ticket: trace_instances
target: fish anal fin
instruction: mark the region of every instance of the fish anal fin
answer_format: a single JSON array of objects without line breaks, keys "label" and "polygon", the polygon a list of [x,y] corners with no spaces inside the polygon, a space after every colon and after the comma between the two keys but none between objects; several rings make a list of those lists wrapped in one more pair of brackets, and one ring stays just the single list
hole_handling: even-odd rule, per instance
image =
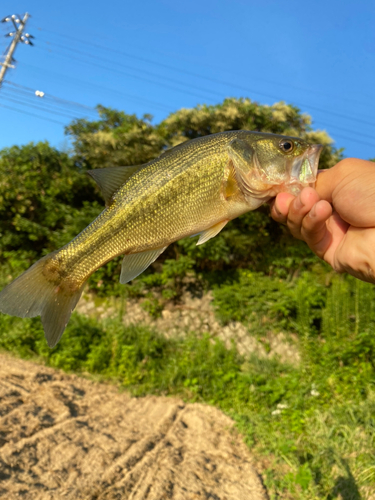
[{"label": "fish anal fin", "polygon": [[120,283],[124,284],[132,280],[146,270],[158,257],[167,247],[165,247],[134,254],[125,255],[122,263],[120,279]]},{"label": "fish anal fin", "polygon": [[197,245],[200,245],[204,243],[210,239],[216,236],[224,227],[227,224],[228,220],[224,220],[212,226],[206,230],[201,232],[200,235]]},{"label": "fish anal fin", "polygon": [[118,189],[123,186],[128,179],[143,166],[141,165],[134,166],[127,166],[111,167],[99,169],[89,170],[87,172],[96,182],[100,189],[105,200],[107,206],[111,205],[113,196]]}]

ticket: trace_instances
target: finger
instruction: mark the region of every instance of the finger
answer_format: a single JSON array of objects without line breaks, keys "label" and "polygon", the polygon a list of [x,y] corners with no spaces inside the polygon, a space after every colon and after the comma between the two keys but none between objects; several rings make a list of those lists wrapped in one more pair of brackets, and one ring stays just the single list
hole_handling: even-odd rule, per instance
[{"label": "finger", "polygon": [[288,213],[291,202],[293,201],[295,197],[288,193],[279,193],[275,199],[271,204],[271,217],[277,222],[284,224],[286,224],[287,220]]},{"label": "finger", "polygon": [[301,236],[313,252],[323,259],[328,249],[332,242],[332,235],[327,226],[327,222],[332,215],[332,206],[324,200],[319,200],[312,208],[302,221]]},{"label": "finger", "polygon": [[318,172],[315,188],[319,194],[320,198],[332,203],[332,198],[333,192],[336,186],[338,181],[341,180],[341,175],[339,165],[339,163],[330,169],[319,171]]},{"label": "finger", "polygon": [[342,160],[331,168],[324,170],[320,170],[319,169],[315,188],[321,198],[330,202],[334,201],[335,193],[342,182],[350,176],[359,177],[370,171],[372,176],[374,171],[370,162],[369,161],[352,158],[347,158]]},{"label": "finger", "polygon": [[343,271],[342,265],[340,263],[341,259],[337,257],[340,253],[340,249],[348,231],[350,225],[341,218],[337,212],[333,211],[332,215],[327,222],[327,229],[331,235],[331,243],[326,250],[324,256],[324,260],[333,267],[336,271],[341,272]]},{"label": "finger", "polygon": [[300,239],[304,239],[301,233],[302,225],[304,217],[309,213],[312,208],[319,200],[319,196],[315,190],[311,188],[304,188],[301,192],[290,204],[287,221],[287,224],[293,236]]}]

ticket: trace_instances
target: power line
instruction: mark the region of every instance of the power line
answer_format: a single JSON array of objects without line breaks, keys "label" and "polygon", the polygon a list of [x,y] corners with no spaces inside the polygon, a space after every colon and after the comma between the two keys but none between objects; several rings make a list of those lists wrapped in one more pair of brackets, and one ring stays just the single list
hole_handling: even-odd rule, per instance
[{"label": "power line", "polygon": [[38,110],[56,115],[59,115],[70,119],[71,120],[77,117],[75,117],[66,113],[63,113],[59,111],[45,109],[40,107],[36,105],[30,104],[24,101],[20,101],[7,96],[7,101],[13,102],[17,104],[22,104],[28,107],[30,107]]},{"label": "power line", "polygon": [[[223,85],[228,85],[261,95],[275,99],[279,99],[278,97],[254,91],[238,85],[232,82],[230,83],[183,70],[161,63],[156,62],[142,57],[138,57],[115,49],[110,49],[114,52],[145,62],[154,64],[158,66],[170,69],[185,74]],[[122,71],[96,64],[83,61],[85,64],[89,64],[108,70],[123,74],[127,76],[145,81],[154,84],[159,85],[196,96],[197,95],[185,90],[179,89],[172,86],[157,82],[134,75],[130,75]],[[325,114],[332,114],[332,115],[373,126],[373,122],[364,121],[354,117],[334,112],[324,109],[305,104],[302,105]],[[63,107],[74,106],[85,108],[91,112],[95,112],[94,108],[76,102],[50,95],[49,96],[50,98],[59,102],[60,102]],[[66,113],[37,106],[10,98],[8,99],[11,101],[17,103],[26,105],[47,113],[58,114],[70,118],[77,118],[66,114]],[[215,94],[222,97],[222,94],[210,90],[195,86],[190,85],[175,79],[170,79],[168,80],[185,87],[194,88],[200,91],[206,92],[210,92],[211,95]],[[75,48],[73,49],[67,46],[62,46],[54,42],[45,42],[65,49],[70,50],[88,57],[97,59],[98,57],[83,51],[78,50]],[[122,65],[122,66],[138,72],[152,76],[161,79],[166,79],[164,76],[158,75],[152,72],[133,67]],[[375,147],[374,145],[366,142],[342,136],[335,136],[339,137],[372,147]],[[34,92],[32,88],[27,87],[7,81],[8,84],[18,87],[21,89]],[[344,128],[338,127],[334,125],[330,124],[330,127],[347,132],[351,134],[356,133]],[[162,107],[169,110],[167,107],[149,100],[150,106],[154,106]],[[105,50],[109,50],[104,47],[94,43],[88,43],[93,46]],[[66,38],[69,38],[79,42],[89,44],[86,42],[66,35]],[[140,99],[132,95],[130,99],[135,99],[139,101],[145,102],[145,99]],[[374,137],[366,134],[361,134],[361,136],[373,139]],[[49,119],[47,120],[62,124],[63,123],[58,121]],[[103,58],[99,58],[108,63],[112,62]],[[28,113],[27,114],[43,119],[42,117]],[[116,93],[123,94],[113,89],[109,90]],[[103,87],[93,84],[89,84],[102,89]],[[71,59],[72,57],[62,53],[62,55]],[[83,60],[76,57],[72,58],[82,61]],[[15,91],[18,89],[6,89],[11,91]],[[27,98],[31,99],[31,96],[27,94]],[[11,109],[10,107],[2,105],[4,107]],[[68,109],[69,114],[73,112]],[[61,111],[67,111],[65,108]],[[43,105],[47,104],[44,101]],[[77,81],[79,79],[73,79]]]},{"label": "power line", "polygon": [[[37,109],[40,111],[42,111],[66,117],[72,120],[76,119],[78,117],[66,115],[65,113],[59,113],[53,110],[52,111],[41,108],[38,107],[23,101],[21,101],[7,97],[7,99],[14,103],[19,104]],[[4,105],[0,103],[0,106],[5,108],[19,112],[22,112],[31,116],[36,117],[40,119],[44,119],[51,122],[63,125],[67,125],[60,121],[55,120],[28,112],[19,110],[19,109]],[[357,139],[352,137],[348,137],[335,134],[333,136],[354,142],[374,148],[375,148],[375,144],[373,144],[363,141]],[[346,130],[345,128],[340,130]]]},{"label": "power line", "polygon": [[118,90],[107,87],[90,82],[85,81],[71,76],[53,71],[48,68],[42,68],[25,63],[22,65],[37,71],[39,75],[41,71],[49,73],[53,75],[61,82],[61,79],[70,80],[81,87],[82,82],[86,86],[94,87],[94,88],[114,94],[116,94],[123,98],[149,106],[161,110],[170,112],[172,110],[170,108],[161,103],[158,103],[154,101],[130,94],[122,92]]},{"label": "power line", "polygon": [[[199,91],[208,91],[220,97],[222,94],[217,93],[207,89],[202,89],[202,87],[198,87],[194,85],[184,83],[179,80],[177,80],[158,75],[152,72],[134,67],[122,64],[116,63],[116,66],[119,66],[151,76],[167,80],[182,86],[195,89]],[[112,62],[106,58],[99,57],[98,55],[91,54],[83,51],[71,48],[70,47],[61,45],[54,42],[45,42],[45,43],[56,46],[63,49],[67,49],[74,52],[82,55],[109,63]],[[115,53],[119,51],[114,50]]]},{"label": "power line", "polygon": [[8,95],[8,97],[10,92],[10,98],[14,94],[28,100],[30,102],[31,100],[33,104],[38,105],[40,109],[44,109],[48,108],[54,110],[72,113],[71,114],[75,117],[79,114],[89,115],[92,119],[97,118],[97,112],[95,108],[83,107],[83,112],[81,107],[70,105],[68,100],[67,103],[62,102],[53,100],[49,100],[43,92],[24,90],[24,88],[17,88],[5,86],[4,88],[3,95]]},{"label": "power line", "polygon": [[371,147],[375,149],[375,142],[374,144],[366,143],[368,142],[358,140],[352,137],[348,137],[340,135],[335,134],[335,137],[339,137],[340,138],[348,141],[353,142]]},{"label": "power line", "polygon": [[96,119],[88,115],[84,116],[68,110],[46,106],[40,103],[39,105],[32,100],[26,96],[17,94],[15,95],[9,93],[8,89],[2,94],[1,98],[2,102],[13,102],[17,104],[21,104],[24,106],[36,109],[41,113],[45,113],[50,114],[56,116],[61,116],[69,119],[70,121],[83,118],[93,121]]},{"label": "power line", "polygon": [[[94,66],[124,75],[133,78],[145,81],[152,84],[161,86],[175,90],[206,99],[207,97],[168,85],[168,84],[157,82],[138,76],[129,74],[117,69],[103,66],[96,63],[85,61],[77,57],[65,54],[57,51],[62,56],[75,59],[86,64],[90,64]],[[298,107],[303,107],[318,111],[324,114],[335,116],[371,126],[375,126],[375,122],[365,120],[333,111],[321,108],[299,101]],[[279,100],[279,97],[250,89],[233,84],[233,86],[249,93],[255,94],[275,100]],[[215,92],[211,90],[184,83],[180,81],[168,79],[168,80],[183,86],[187,86],[204,92],[210,92],[211,96],[215,94],[221,98],[222,98],[222,94]],[[107,62],[111,62],[106,59],[100,58],[97,56],[65,46],[64,47],[54,42],[45,42],[47,43],[61,47],[92,58],[104,60]],[[166,80],[167,78],[148,71],[132,67],[130,69],[162,79]],[[129,66],[123,65],[116,63],[117,65],[129,68]],[[227,81],[224,85],[230,85]],[[213,101],[212,96],[209,100]]]},{"label": "power line", "polygon": [[[115,49],[110,49],[114,52],[139,60],[177,71],[186,74],[222,84],[229,85],[254,93],[254,90],[246,89],[233,83],[225,82],[180,69],[166,64],[156,62],[146,58],[140,57]],[[368,121],[332,111],[328,111],[324,109],[304,103],[303,106],[325,114],[330,114],[337,117],[349,119],[367,125],[374,126],[373,122]],[[67,35],[56,34],[72,40],[102,49],[107,50],[106,48],[98,44],[86,41]],[[133,70],[155,76],[160,79],[164,77],[150,72],[146,72],[137,68],[131,68]],[[72,49],[66,46],[62,46],[54,42],[45,42],[53,45],[77,52],[77,49]],[[93,57],[97,58],[99,57],[82,51],[78,51],[79,53],[89,57]],[[258,94],[275,99],[279,99],[275,96],[272,96],[262,93]],[[180,85],[187,85],[178,81],[172,80]],[[195,89],[206,91],[206,90],[194,86]],[[149,82],[159,85],[162,84],[158,82]],[[133,75],[130,75],[134,78],[140,78]],[[111,71],[116,71],[112,67]],[[105,59],[106,63],[110,61]],[[354,132],[345,129],[345,131]],[[83,61],[87,64],[87,61]],[[335,127],[338,129],[341,127]]]},{"label": "power line", "polygon": [[16,108],[2,104],[0,102],[0,107],[2,107],[10,110],[13,111],[35,117],[36,118],[51,122],[61,125],[65,125],[64,123],[50,118],[40,116],[33,113],[28,112],[24,110],[20,110]]},{"label": "power line", "polygon": [[[115,53],[134,59],[165,68],[173,71],[203,79],[243,90],[249,91],[249,89],[239,86],[234,82],[228,82],[192,72],[150,59],[138,56],[113,48],[109,48],[99,44],[81,39],[65,34],[40,28],[38,30],[53,34],[68,39],[107,51],[110,50]],[[322,91],[310,89],[280,82],[266,79],[257,76],[254,78],[264,82],[278,85],[293,89],[300,90],[309,93],[323,95],[332,98],[332,97],[337,98],[337,97]],[[340,99],[363,105],[367,105],[367,104],[357,100],[345,97]],[[205,64],[204,68],[223,69],[212,65]],[[162,55],[167,55],[162,52],[152,51]],[[251,91],[260,95],[265,95],[259,92]],[[237,73],[233,76],[244,76]],[[167,57],[175,57],[168,53]],[[181,61],[181,55],[177,58]],[[52,42],[45,42],[46,43],[54,43]]]},{"label": "power line", "polygon": [[[187,94],[207,100],[208,99],[213,101],[212,97],[207,95],[197,94],[196,92],[192,92],[184,88],[180,88],[164,83],[155,81],[114,68],[93,62],[89,62],[82,59],[73,55],[57,52],[61,56],[69,58],[69,60],[73,59],[83,63],[97,67],[104,70],[113,72],[124,76],[156,85],[186,94]],[[136,71],[151,75],[163,79],[166,77],[162,77],[143,70],[136,69]],[[185,86],[191,88],[198,88],[187,84],[185,84],[182,82],[178,82],[179,85]],[[74,50],[75,53],[82,53],[82,51]],[[222,95],[218,93],[216,93],[221,99]],[[177,80],[169,80],[175,82]],[[107,63],[111,61],[106,60]],[[95,59],[99,59],[97,56]]]},{"label": "power line", "polygon": [[[18,104],[23,104],[23,105],[37,109],[40,111],[43,111],[54,114],[58,114],[65,117],[70,118],[68,119],[73,120],[77,118],[76,116],[71,116],[67,115],[64,113],[60,113],[53,110],[52,111],[35,106],[26,102],[16,100],[8,97],[8,101],[9,100]],[[352,137],[351,138],[335,134],[333,136],[354,142],[374,148],[375,148],[375,144],[373,144],[363,141],[357,139]],[[27,113],[32,116],[36,116],[40,118],[43,118],[40,116],[34,115],[30,113]],[[65,125],[61,122],[55,121],[57,120],[51,120],[57,123]],[[6,107],[10,109],[14,109],[12,108],[7,106],[1,105],[4,107]],[[341,129],[341,130],[345,130],[349,132],[351,132],[345,129]],[[366,136],[371,138],[373,138],[370,136]]]},{"label": "power line", "polygon": [[327,111],[321,108],[309,105],[310,104],[304,104],[300,103],[301,105],[316,111],[318,111],[324,114],[327,114],[338,117],[348,119],[355,122],[364,124],[366,125],[375,126],[375,122],[370,122],[351,116],[331,111],[327,112]]},{"label": "power line", "polygon": [[[63,106],[58,103],[57,104],[53,101],[44,100],[44,97],[38,97],[36,96],[44,93],[37,91],[37,95],[31,93],[27,91],[21,89],[9,87],[4,87],[3,91],[0,97],[5,96],[12,98],[16,98],[25,100],[25,102],[28,102],[41,109],[49,109],[53,111],[59,111],[70,114],[75,117],[78,114],[83,114],[80,112],[77,113],[77,109],[66,106]],[[86,115],[89,113],[85,113]]]},{"label": "power line", "polygon": [[324,127],[328,126],[335,129],[353,134],[353,133],[361,136],[362,137],[366,137],[370,139],[375,140],[375,139],[374,135],[366,134],[365,134],[361,132],[354,132],[351,130],[337,126],[336,125],[325,122],[324,123]]},{"label": "power line", "polygon": [[[85,105],[77,102],[75,101],[67,100],[53,95],[48,93],[45,93],[44,97],[53,99],[64,103],[73,105],[84,108],[84,109],[96,112],[96,109],[90,106]],[[11,82],[6,80],[4,83],[26,90],[33,92],[35,92],[35,89]]]}]

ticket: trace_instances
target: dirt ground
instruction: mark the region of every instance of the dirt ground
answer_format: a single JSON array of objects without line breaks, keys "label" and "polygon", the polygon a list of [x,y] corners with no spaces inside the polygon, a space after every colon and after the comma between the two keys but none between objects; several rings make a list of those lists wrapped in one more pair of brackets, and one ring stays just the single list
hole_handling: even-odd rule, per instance
[{"label": "dirt ground", "polygon": [[253,458],[234,430],[232,421],[217,409],[199,404],[184,404],[181,400],[161,397],[131,398],[127,393],[121,393],[113,386],[94,382],[55,370],[0,354],[0,499],[26,499],[57,500],[61,499],[184,500],[266,500],[268,496],[254,468]]}]

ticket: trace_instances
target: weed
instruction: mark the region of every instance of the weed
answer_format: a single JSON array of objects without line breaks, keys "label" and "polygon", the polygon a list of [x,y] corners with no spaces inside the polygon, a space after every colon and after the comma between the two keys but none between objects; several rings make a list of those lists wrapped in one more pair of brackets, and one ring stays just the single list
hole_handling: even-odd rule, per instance
[{"label": "weed", "polygon": [[350,278],[334,277],[325,285],[315,283],[307,273],[291,282],[240,271],[238,282],[226,283],[215,291],[215,302],[220,307],[218,314],[227,321],[234,317],[246,321],[247,315],[254,312],[252,323],[262,328],[261,316],[265,314],[272,319],[267,328],[286,325],[300,336],[301,364],[294,366],[283,364],[274,359],[261,359],[254,356],[240,357],[234,344],[228,349],[222,342],[207,335],[192,334],[179,338],[167,338],[151,329],[138,326],[124,327],[120,317],[99,322],[74,313],[60,343],[51,351],[46,345],[39,319],[19,319],[0,315],[0,347],[26,358],[37,357],[50,365],[72,371],[98,374],[119,383],[135,395],[156,394],[175,394],[191,401],[199,401],[216,405],[235,420],[246,442],[261,462],[267,463],[261,470],[271,498],[299,498],[307,500],[318,498],[368,498],[374,493],[375,425],[375,338],[373,334],[375,317],[373,306],[374,288]]}]

